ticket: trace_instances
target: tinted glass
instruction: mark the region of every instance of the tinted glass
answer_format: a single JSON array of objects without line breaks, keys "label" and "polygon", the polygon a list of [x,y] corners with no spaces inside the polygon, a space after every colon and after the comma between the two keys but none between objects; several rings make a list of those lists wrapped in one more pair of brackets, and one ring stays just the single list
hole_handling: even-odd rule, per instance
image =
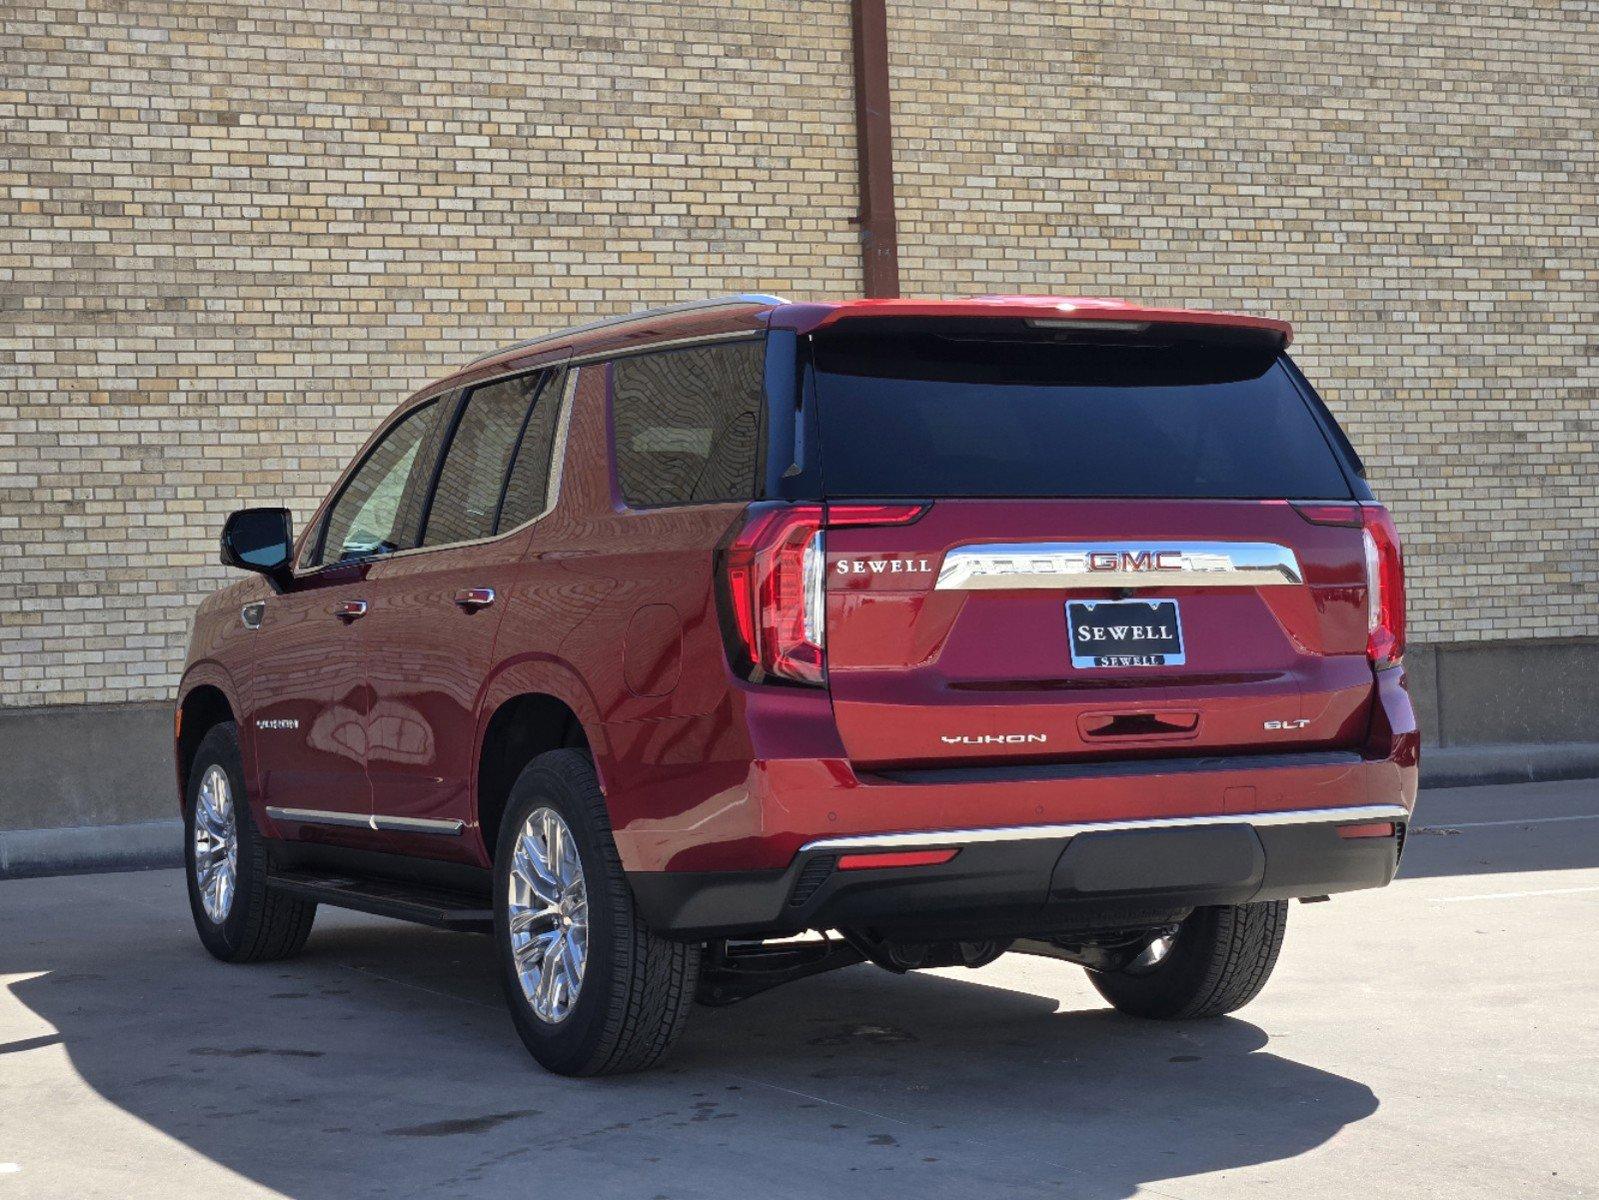
[{"label": "tinted glass", "polygon": [[439,416],[444,406],[434,400],[414,410],[392,427],[356,470],[329,512],[317,563],[414,548],[421,501],[436,458]]},{"label": "tinted glass", "polygon": [[427,515],[423,545],[432,546],[480,539],[491,535],[512,456],[541,376],[527,375],[485,385],[470,392],[451,439]]},{"label": "tinted glass", "polygon": [[552,467],[553,442],[565,390],[565,376],[558,375],[548,380],[538,392],[520,439],[506,487],[498,528],[502,531],[513,529],[538,515],[546,505],[548,483]]},{"label": "tinted glass", "polygon": [[940,334],[902,330],[891,336],[856,334],[815,339],[815,393],[819,405],[823,485],[828,494],[867,497],[1049,497],[1348,498],[1351,492],[1332,447],[1272,347],[1146,337],[1094,341],[1022,331],[1006,339],[962,329]]},{"label": "tinted glass", "polygon": [[636,507],[751,499],[755,491],[759,421],[763,390],[763,347],[754,340],[623,358],[612,364],[616,471],[627,504]]}]

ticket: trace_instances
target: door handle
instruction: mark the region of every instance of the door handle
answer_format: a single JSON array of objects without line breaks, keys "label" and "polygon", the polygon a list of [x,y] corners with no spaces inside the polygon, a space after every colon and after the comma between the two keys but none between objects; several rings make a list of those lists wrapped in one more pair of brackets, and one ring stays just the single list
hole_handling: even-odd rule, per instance
[{"label": "door handle", "polygon": [[493,605],[495,598],[495,591],[491,588],[467,588],[457,592],[453,601],[459,606],[468,611],[473,611]]},{"label": "door handle", "polygon": [[365,615],[368,605],[364,600],[349,600],[337,604],[330,610],[333,615],[348,622]]}]

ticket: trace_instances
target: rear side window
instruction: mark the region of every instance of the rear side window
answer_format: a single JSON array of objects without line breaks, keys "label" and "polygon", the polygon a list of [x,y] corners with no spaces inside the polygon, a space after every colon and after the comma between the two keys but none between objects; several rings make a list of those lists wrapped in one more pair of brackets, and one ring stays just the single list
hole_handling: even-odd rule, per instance
[{"label": "rear side window", "polygon": [[552,469],[554,438],[564,396],[566,376],[557,374],[539,389],[523,430],[507,483],[498,527],[499,531],[514,529],[540,514],[547,505],[549,481]]},{"label": "rear side window", "polygon": [[406,414],[382,436],[355,471],[331,507],[312,566],[414,548],[421,504],[437,453],[441,414],[454,406],[432,400]]},{"label": "rear side window", "polygon": [[759,438],[759,416],[763,402],[763,346],[757,339],[626,357],[612,363],[612,401],[616,471],[623,496],[631,508],[752,499],[755,492]]},{"label": "rear side window", "polygon": [[508,471],[542,375],[528,375],[476,387],[468,395],[444,460],[427,516],[422,545],[434,546],[485,538],[493,534]]},{"label": "rear side window", "polygon": [[1271,344],[1157,328],[1126,333],[1055,332],[1015,321],[879,329],[829,332],[814,338],[814,392],[819,408],[823,487],[828,495],[870,497],[937,497],[1351,498],[1350,486],[1332,445]]}]

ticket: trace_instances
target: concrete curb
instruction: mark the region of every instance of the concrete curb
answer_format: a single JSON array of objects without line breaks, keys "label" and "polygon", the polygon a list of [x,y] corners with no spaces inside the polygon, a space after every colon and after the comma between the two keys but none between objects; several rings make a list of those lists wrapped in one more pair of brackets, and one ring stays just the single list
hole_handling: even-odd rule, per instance
[{"label": "concrete curb", "polygon": [[1546,744],[1525,743],[1432,748],[1423,746],[1419,785],[1424,789],[1593,778],[1599,778],[1599,742],[1567,742]]},{"label": "concrete curb", "polygon": [[[51,829],[0,830],[0,879],[151,869],[183,865],[182,823],[176,819]],[[1421,767],[1421,787],[1431,789],[1599,777],[1599,743],[1560,743],[1434,748],[1424,748]]]},{"label": "concrete curb", "polygon": [[48,829],[0,830],[0,879],[151,869],[180,866],[183,862],[183,824],[177,819],[133,823]]}]

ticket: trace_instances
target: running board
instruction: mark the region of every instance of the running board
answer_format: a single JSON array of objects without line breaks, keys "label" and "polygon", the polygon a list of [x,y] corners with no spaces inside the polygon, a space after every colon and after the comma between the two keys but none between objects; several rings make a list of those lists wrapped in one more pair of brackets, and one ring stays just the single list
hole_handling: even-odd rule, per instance
[{"label": "running board", "polygon": [[307,871],[287,870],[268,873],[268,887],[316,902],[453,931],[489,934],[493,928],[493,914],[486,897],[420,884]]}]

